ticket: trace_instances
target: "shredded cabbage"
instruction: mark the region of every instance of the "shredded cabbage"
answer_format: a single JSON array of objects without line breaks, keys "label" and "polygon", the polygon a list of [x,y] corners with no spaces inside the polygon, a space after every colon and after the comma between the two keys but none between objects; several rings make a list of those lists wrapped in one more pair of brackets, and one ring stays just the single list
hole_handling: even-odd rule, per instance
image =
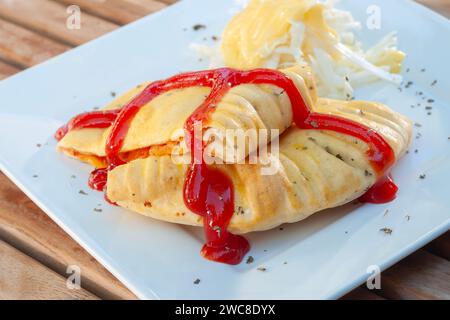
[{"label": "shredded cabbage", "polygon": [[[302,44],[305,38],[305,30],[307,26],[301,21],[289,21],[291,26],[288,34],[281,37],[271,43],[267,43],[256,53],[266,61],[261,67],[277,69],[285,68],[297,64],[309,63],[316,78],[318,89],[320,96],[351,100],[354,95],[354,88],[379,80],[388,81],[397,84],[401,83],[402,77],[397,74],[400,70],[401,64],[405,55],[397,49],[397,37],[395,32],[391,32],[368,50],[364,50],[360,42],[358,42],[353,31],[361,28],[361,23],[355,20],[350,12],[335,8],[336,0],[328,0],[324,2],[315,1],[324,5],[323,17],[326,23],[336,34],[336,43],[325,43],[325,38],[313,33],[313,39],[308,39],[313,45],[313,51],[306,54],[302,51]],[[210,67],[225,66],[221,53],[219,44],[213,47],[202,45],[192,44],[191,48],[199,54],[210,61]],[[234,0],[242,9],[247,4],[248,0]]]}]

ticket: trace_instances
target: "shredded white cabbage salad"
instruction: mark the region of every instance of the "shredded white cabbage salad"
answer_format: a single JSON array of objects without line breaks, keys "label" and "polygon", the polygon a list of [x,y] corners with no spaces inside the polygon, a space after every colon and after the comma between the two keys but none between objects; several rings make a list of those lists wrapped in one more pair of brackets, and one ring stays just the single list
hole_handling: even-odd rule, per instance
[{"label": "shredded white cabbage salad", "polygon": [[[320,37],[313,37],[314,50],[306,56],[301,49],[304,37],[305,25],[300,21],[291,21],[290,33],[259,49],[258,54],[265,59],[265,63],[262,67],[276,69],[286,68],[299,63],[308,63],[311,67],[315,76],[320,96],[332,98],[345,99],[349,100],[353,98],[354,89],[363,85],[379,80],[387,81],[398,84],[402,82],[402,77],[397,74],[391,73],[392,66],[400,63],[403,58],[401,52],[397,50],[397,37],[395,32],[391,32],[369,49],[365,50],[361,43],[357,41],[353,32],[361,28],[361,23],[355,20],[350,12],[338,9],[334,6],[339,0],[316,1],[325,5],[324,18],[329,27],[335,30],[337,34],[338,43],[334,44],[333,48],[342,58],[338,60],[333,58],[328,45],[322,43]],[[192,44],[190,48],[203,58],[208,59],[212,68],[225,66],[220,49],[220,44],[213,47],[199,44]],[[280,63],[282,54],[292,56],[292,62],[286,63]],[[247,0],[234,0],[241,9],[245,7]]]}]

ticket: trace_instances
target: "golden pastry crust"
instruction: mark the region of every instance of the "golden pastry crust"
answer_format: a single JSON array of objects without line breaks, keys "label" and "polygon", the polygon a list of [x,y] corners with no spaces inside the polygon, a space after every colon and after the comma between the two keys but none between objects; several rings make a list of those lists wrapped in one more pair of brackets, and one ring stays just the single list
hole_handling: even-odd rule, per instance
[{"label": "golden pastry crust", "polygon": [[[367,144],[355,138],[334,132],[317,130],[303,130],[293,126],[282,135],[280,140],[279,157],[269,155],[271,164],[280,167],[275,175],[261,175],[261,165],[239,164],[229,164],[216,166],[231,176],[235,189],[235,212],[229,227],[230,232],[239,234],[270,229],[284,223],[298,222],[316,212],[352,201],[360,196],[376,182],[376,176],[366,154],[368,148]],[[110,171],[108,178],[107,195],[113,201],[126,208],[154,218],[171,222],[198,226],[202,226],[202,218],[186,209],[183,199],[183,185],[187,165],[175,164],[170,155],[136,160]],[[380,104],[356,101],[346,102],[319,99],[316,109],[357,121],[379,132],[391,146],[397,157],[401,156],[406,150],[410,142],[412,129],[410,121]]]},{"label": "golden pastry crust", "polygon": [[[292,113],[290,100],[280,88],[272,85],[262,85],[244,84],[232,88],[224,97],[213,112],[208,122],[204,125],[206,137],[211,129],[223,133],[227,129],[247,131],[254,128],[258,134],[262,128],[270,133],[272,129],[276,129],[280,135],[292,124]],[[173,90],[157,97],[141,109],[133,120],[124,142],[121,152],[128,152],[150,146],[182,141],[184,137],[183,127],[186,120],[205,99],[210,92],[210,88],[200,87],[189,87],[191,88]],[[93,164],[99,161],[90,161],[89,156],[105,157],[105,145],[111,129],[85,128],[68,132],[58,144],[58,150],[70,156],[84,155],[83,159]],[[314,81],[310,69],[306,66],[299,65],[282,71],[291,78],[309,106],[313,105],[317,98]],[[131,90],[108,105],[104,110],[121,107],[145,89],[145,84]],[[243,160],[252,151],[247,144],[244,148],[235,145],[233,140],[224,140],[232,148],[236,148],[236,156],[228,162],[237,162]],[[210,148],[220,158],[223,149],[221,145],[214,146],[214,142],[209,142],[213,144]],[[276,136],[269,136],[268,141],[272,140]],[[182,148],[187,149],[183,144]]]},{"label": "golden pastry crust", "polygon": [[[356,199],[375,183],[376,177],[366,154],[368,147],[366,143],[349,136],[329,131],[305,130],[292,126],[292,114],[290,100],[279,88],[268,85],[241,85],[231,89],[211,115],[208,129],[280,129],[279,156],[269,153],[268,158],[270,165],[279,169],[274,175],[262,175],[262,169],[267,167],[260,164],[232,164],[214,165],[229,175],[233,182],[235,193],[235,212],[229,226],[231,232],[239,234],[270,229],[282,224],[299,221],[316,212],[343,204]],[[183,199],[183,186],[190,155],[185,153],[178,156],[172,156],[173,148],[183,148],[183,126],[186,119],[203,101],[209,92],[209,88],[194,87],[186,89],[173,90],[156,98],[141,110],[131,124],[121,153],[131,161],[112,170],[108,173],[107,197],[121,206],[150,217],[170,222],[198,226],[202,226],[202,217],[188,210]],[[382,104],[363,101],[348,102],[318,98],[310,69],[306,66],[297,66],[283,71],[294,81],[310,109],[316,112],[340,116],[362,124],[380,133],[392,148],[397,159],[403,155],[410,143],[412,128],[410,121]],[[60,151],[99,167],[105,167],[105,143],[111,129],[83,129],[70,131],[57,145]],[[136,88],[109,104],[105,109],[119,108],[144,89],[144,85]],[[244,158],[252,151],[245,147],[239,155]]]}]

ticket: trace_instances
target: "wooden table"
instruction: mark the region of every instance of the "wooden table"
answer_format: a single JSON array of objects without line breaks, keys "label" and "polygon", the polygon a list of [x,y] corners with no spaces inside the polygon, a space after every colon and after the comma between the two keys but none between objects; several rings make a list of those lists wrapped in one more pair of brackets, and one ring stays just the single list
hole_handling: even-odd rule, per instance
[{"label": "wooden table", "polygon": [[[0,299],[135,299],[136,297],[63,231],[7,178],[0,172]],[[101,35],[148,14],[168,6],[177,0],[0,0],[0,80]],[[450,232],[443,236],[383,273],[382,278],[382,290],[370,291],[362,286],[343,298],[346,299],[450,299]],[[82,290],[70,290],[66,288],[67,266],[73,264],[80,266],[82,270]],[[79,30],[66,29],[67,7],[73,4],[79,5],[82,11],[83,27]],[[450,16],[450,0],[420,0],[445,15]]]}]

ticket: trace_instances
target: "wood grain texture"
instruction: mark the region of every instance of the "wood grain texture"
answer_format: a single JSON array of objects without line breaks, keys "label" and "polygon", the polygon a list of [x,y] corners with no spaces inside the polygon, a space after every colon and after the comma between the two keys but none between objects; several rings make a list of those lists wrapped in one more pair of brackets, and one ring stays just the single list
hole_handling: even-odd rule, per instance
[{"label": "wood grain texture", "polygon": [[123,25],[138,19],[146,15],[166,7],[167,5],[157,1],[149,0],[57,0],[57,1],[66,5],[77,5],[81,8],[82,12],[86,12],[97,16],[112,22]]},{"label": "wood grain texture", "polygon": [[422,299],[426,300],[435,299],[441,299],[450,300],[450,262],[444,259],[427,252],[423,250],[419,250],[396,265],[382,273],[381,280],[382,289],[377,293],[388,299]]},{"label": "wood grain texture", "polygon": [[364,287],[359,287],[354,290],[348,294],[341,298],[341,300],[385,300],[384,298],[376,294]]},{"label": "wood grain texture", "polygon": [[[5,299],[24,300],[30,299],[41,300],[94,300],[99,299],[84,289],[68,289],[66,285],[66,279],[40,264],[28,256],[24,254],[0,240],[0,299],[5,300]],[[81,283],[84,281],[81,275]]]},{"label": "wood grain texture", "polygon": [[[179,0],[157,0],[160,2],[167,4],[173,4]],[[146,1],[144,0],[131,0],[134,1]]]},{"label": "wood grain texture", "polygon": [[450,232],[447,232],[447,233],[437,239],[431,243],[427,246],[427,250],[432,253],[446,259],[450,261]]},{"label": "wood grain texture", "polygon": [[7,78],[7,77],[16,73],[20,70],[20,69],[0,61],[0,80]]},{"label": "wood grain texture", "polygon": [[[0,172],[0,238],[29,255],[60,274],[65,274],[68,265],[77,265],[83,270],[83,287],[105,299],[135,299],[136,297],[59,227],[4,175]],[[0,274],[4,273],[0,268]]]},{"label": "wood grain texture", "polygon": [[29,67],[44,61],[69,49],[69,46],[56,42],[46,37],[1,19],[0,20],[0,60],[8,62],[14,65],[19,66],[24,68]]},{"label": "wood grain texture", "polygon": [[443,15],[450,18],[450,1],[446,0],[415,0],[418,2]]},{"label": "wood grain texture", "polygon": [[0,0],[0,16],[4,19],[25,27],[38,33],[60,41],[67,44],[76,46],[98,37],[117,28],[117,25],[86,13],[81,12],[81,25],[80,29],[68,29],[66,22],[70,14],[67,11],[67,6],[55,2],[50,0],[16,0],[12,1],[8,0]]}]

